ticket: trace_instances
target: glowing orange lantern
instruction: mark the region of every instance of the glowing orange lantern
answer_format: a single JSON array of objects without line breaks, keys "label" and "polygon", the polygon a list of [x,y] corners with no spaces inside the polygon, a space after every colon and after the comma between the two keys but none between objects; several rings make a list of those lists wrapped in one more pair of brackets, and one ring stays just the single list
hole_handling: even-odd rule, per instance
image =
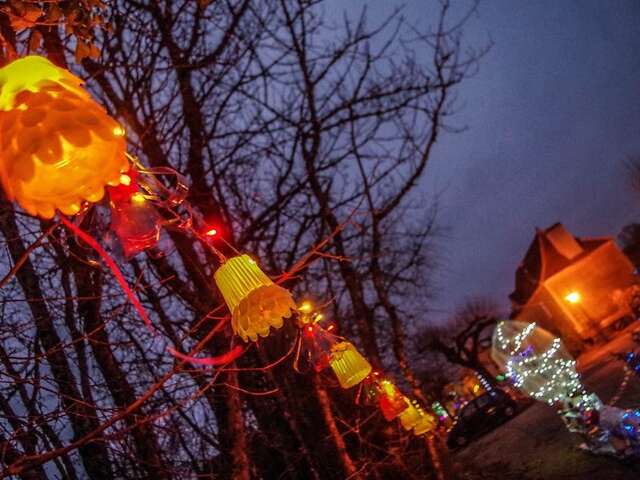
[{"label": "glowing orange lantern", "polygon": [[379,382],[378,391],[378,397],[379,405],[384,417],[388,422],[396,418],[409,407],[405,399],[405,398],[396,386],[388,380],[384,379]]},{"label": "glowing orange lantern", "polygon": [[342,388],[347,389],[353,387],[361,382],[371,373],[372,367],[369,362],[365,359],[351,343],[347,341],[343,341],[333,346],[331,353],[330,364]]},{"label": "glowing orange lantern", "polygon": [[17,201],[28,213],[45,218],[53,218],[56,209],[71,216],[79,211],[83,201],[96,202],[103,198],[105,185],[119,185],[120,172],[127,169],[125,132],[82,87],[82,81],[67,70],[57,67],[43,57],[29,56],[15,61],[0,69],[0,180],[8,197]]},{"label": "glowing orange lantern", "polygon": [[283,318],[289,318],[297,308],[289,291],[277,285],[262,271],[254,260],[247,255],[243,254],[227,260],[214,274],[214,278],[232,315],[232,329],[245,341],[256,341],[258,336],[267,337],[272,326],[277,329],[283,326]]}]

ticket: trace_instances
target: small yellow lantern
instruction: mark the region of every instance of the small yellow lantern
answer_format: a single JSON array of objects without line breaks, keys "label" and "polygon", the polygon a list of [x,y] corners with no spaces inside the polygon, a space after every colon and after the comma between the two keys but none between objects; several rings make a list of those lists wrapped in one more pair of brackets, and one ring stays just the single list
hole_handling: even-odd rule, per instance
[{"label": "small yellow lantern", "polygon": [[57,67],[44,57],[30,56],[17,60],[0,69],[0,181],[9,199],[15,199],[28,213],[45,218],[54,217],[56,208],[69,216],[78,212],[83,201],[96,202],[103,198],[105,185],[118,185],[121,171],[128,169],[124,129],[82,88],[82,81],[67,70]]},{"label": "small yellow lantern", "polygon": [[283,326],[283,318],[289,318],[296,309],[296,305],[289,291],[277,285],[262,271],[254,260],[247,255],[243,254],[229,259],[215,272],[214,278],[232,315],[232,328],[245,342],[249,340],[256,341],[258,336],[267,337],[272,326],[277,329]]},{"label": "small yellow lantern", "polygon": [[402,412],[406,410],[408,406],[404,396],[394,384],[386,379],[384,379],[379,382],[379,390],[378,394],[379,400],[379,405],[384,417],[388,422],[399,416]]},{"label": "small yellow lantern", "polygon": [[413,429],[418,423],[422,419],[419,411],[415,404],[405,397],[405,400],[408,406],[399,416],[402,426],[406,431]]},{"label": "small yellow lantern", "polygon": [[437,423],[435,417],[426,412],[421,408],[418,407],[417,410],[419,414],[419,419],[414,427],[414,435],[420,435],[431,432],[435,429]]},{"label": "small yellow lantern", "polygon": [[353,387],[361,382],[371,373],[372,367],[369,362],[365,359],[351,343],[347,341],[343,341],[333,346],[331,353],[330,364],[342,388],[347,389]]}]

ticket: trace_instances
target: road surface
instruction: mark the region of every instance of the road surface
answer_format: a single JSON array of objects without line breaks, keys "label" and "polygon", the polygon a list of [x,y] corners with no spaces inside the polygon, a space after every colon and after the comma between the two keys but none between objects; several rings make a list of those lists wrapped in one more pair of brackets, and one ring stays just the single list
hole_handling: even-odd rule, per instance
[{"label": "road surface", "polygon": [[[624,463],[613,458],[597,456],[578,449],[579,438],[568,431],[554,410],[546,405],[537,402],[515,418],[452,455],[451,460],[460,480],[483,480],[488,479],[513,480],[640,480],[640,463]],[[617,392],[624,376],[623,361],[612,359],[612,352],[627,352],[634,347],[629,332],[620,335],[610,343],[585,354],[578,362],[578,370],[583,374],[583,382],[589,390],[597,393],[604,402],[608,403]],[[640,378],[633,374],[617,405],[624,408],[640,407]]]}]

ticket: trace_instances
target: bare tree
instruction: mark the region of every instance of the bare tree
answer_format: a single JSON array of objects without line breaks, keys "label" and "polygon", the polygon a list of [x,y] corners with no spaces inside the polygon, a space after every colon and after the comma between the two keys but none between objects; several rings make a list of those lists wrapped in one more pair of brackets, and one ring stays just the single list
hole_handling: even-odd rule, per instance
[{"label": "bare tree", "polygon": [[[433,146],[448,129],[459,85],[475,70],[480,54],[461,41],[466,16],[452,19],[448,2],[436,4],[420,30],[403,19],[401,9],[379,22],[368,22],[365,9],[357,19],[327,20],[320,1],[273,0],[177,1],[117,0],[100,12],[110,29],[94,29],[95,17],[82,2],[33,2],[40,11],[2,10],[0,21],[5,59],[34,50],[85,78],[93,94],[127,127],[130,151],[149,167],[172,167],[188,176],[195,229],[215,225],[230,245],[259,257],[265,270],[274,276],[297,269],[284,283],[299,295],[332,301],[328,311],[341,333],[354,339],[377,368],[396,373],[400,385],[422,396],[405,335],[423,297],[434,219],[417,188],[434,156]],[[194,476],[228,478],[398,478],[422,478],[430,470],[424,445],[396,428],[390,430],[372,410],[353,406],[354,393],[340,391],[328,373],[310,380],[292,371],[291,360],[296,331],[291,323],[250,348],[234,363],[208,371],[167,356],[166,346],[202,355],[226,352],[234,342],[226,314],[211,278],[220,261],[184,230],[170,229],[166,255],[140,255],[121,267],[161,334],[153,335],[137,318],[110,273],[83,242],[53,222],[39,222],[21,213],[2,196],[0,229],[4,238],[1,341],[0,408],[4,417],[2,443],[4,474],[28,478],[185,478]],[[58,26],[50,11],[67,3],[80,12],[64,11]],[[89,214],[80,226],[91,233],[97,220]],[[33,23],[33,29],[15,21],[16,15]]]},{"label": "bare tree", "polygon": [[632,223],[624,226],[618,236],[618,240],[621,245],[622,249],[625,254],[636,267],[640,266],[640,224]]},{"label": "bare tree", "polygon": [[455,314],[451,321],[447,323],[446,328],[436,329],[425,329],[420,336],[420,346],[423,351],[428,350],[436,351],[443,355],[449,362],[474,371],[483,377],[491,384],[496,384],[493,376],[487,369],[480,354],[490,348],[493,329],[501,318],[497,304],[492,299],[482,298],[474,298],[467,301]]}]

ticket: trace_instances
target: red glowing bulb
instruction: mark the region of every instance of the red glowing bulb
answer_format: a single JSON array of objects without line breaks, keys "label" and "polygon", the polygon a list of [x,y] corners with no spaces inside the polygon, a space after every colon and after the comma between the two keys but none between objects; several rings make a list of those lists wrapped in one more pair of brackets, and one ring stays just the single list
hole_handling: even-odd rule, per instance
[{"label": "red glowing bulb", "polygon": [[215,236],[219,233],[218,232],[216,228],[212,228],[206,232],[205,235],[210,236]]}]

